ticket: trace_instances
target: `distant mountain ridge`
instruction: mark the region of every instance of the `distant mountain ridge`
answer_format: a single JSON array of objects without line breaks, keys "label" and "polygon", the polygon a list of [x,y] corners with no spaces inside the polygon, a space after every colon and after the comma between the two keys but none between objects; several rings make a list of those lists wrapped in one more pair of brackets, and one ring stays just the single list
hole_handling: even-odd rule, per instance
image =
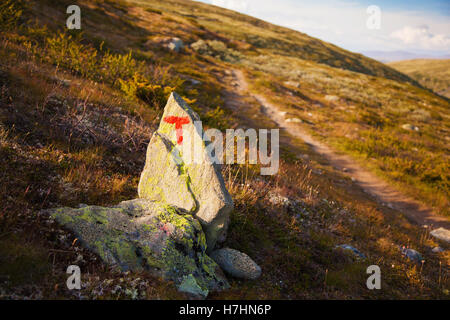
[{"label": "distant mountain ridge", "polygon": [[438,94],[450,98],[450,59],[415,59],[411,60],[399,61],[389,63],[390,66],[412,77],[422,85],[432,90]]},{"label": "distant mountain ridge", "polygon": [[434,54],[422,54],[405,51],[362,51],[361,54],[384,63],[397,61],[417,59],[450,59],[450,54],[442,55]]}]

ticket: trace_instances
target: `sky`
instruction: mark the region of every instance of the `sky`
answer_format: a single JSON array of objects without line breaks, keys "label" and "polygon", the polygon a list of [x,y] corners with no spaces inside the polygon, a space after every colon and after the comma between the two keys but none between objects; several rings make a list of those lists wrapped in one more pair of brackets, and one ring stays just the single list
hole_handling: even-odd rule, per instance
[{"label": "sky", "polygon": [[355,52],[376,51],[405,51],[418,54],[445,55],[450,54],[450,0],[428,0],[424,1],[412,0],[405,1],[401,0],[313,0],[199,0],[202,2],[209,3],[253,16],[275,24],[297,30]]}]

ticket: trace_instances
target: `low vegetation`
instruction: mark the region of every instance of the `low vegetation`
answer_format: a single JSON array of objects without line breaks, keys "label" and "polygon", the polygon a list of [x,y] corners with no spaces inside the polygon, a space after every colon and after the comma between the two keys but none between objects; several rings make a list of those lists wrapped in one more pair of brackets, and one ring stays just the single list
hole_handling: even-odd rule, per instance
[{"label": "low vegetation", "polygon": [[[135,197],[140,173],[144,165],[146,144],[159,122],[168,92],[176,89],[200,115],[206,127],[224,128],[249,126],[251,119],[225,107],[226,97],[234,88],[223,79],[231,68],[243,68],[255,91],[262,92],[308,124],[311,130],[339,148],[359,157],[417,197],[448,213],[448,148],[443,137],[448,137],[448,102],[426,90],[415,86],[410,78],[386,66],[290,30],[274,26],[253,18],[199,3],[180,1],[79,1],[83,15],[83,31],[65,31],[65,10],[71,1],[24,1],[7,1],[0,6],[2,28],[0,54],[0,298],[131,299],[168,299],[185,298],[173,285],[146,273],[119,273],[103,265],[96,256],[82,248],[75,237],[40,213],[41,209],[82,204],[111,205]],[[449,250],[436,254],[430,250],[439,244],[429,236],[429,229],[412,225],[398,212],[381,206],[343,175],[332,168],[300,141],[292,141],[292,145],[283,146],[281,169],[276,176],[260,177],[258,167],[247,165],[231,165],[223,167],[223,174],[235,204],[226,245],[248,253],[263,269],[262,277],[255,281],[231,280],[231,290],[210,295],[211,299],[390,298],[448,298]],[[207,54],[186,46],[179,54],[161,47],[158,37],[179,37],[187,44],[206,40]],[[383,271],[383,290],[367,290],[365,269],[372,264],[378,264]],[[81,291],[70,291],[65,287],[67,266],[75,263],[81,267],[83,287]],[[402,246],[414,248],[423,254],[424,261],[417,263],[408,260],[399,253]],[[353,245],[368,257],[365,261],[335,247],[345,243]],[[258,110],[259,106],[253,101],[244,99],[243,109]],[[419,131],[406,131],[400,127],[406,122],[419,126]],[[255,111],[260,125],[269,121]]]},{"label": "low vegetation", "polygon": [[450,59],[443,60],[439,59],[415,59],[413,60],[409,60],[393,62],[389,63],[388,65],[401,72],[410,76],[423,86],[432,90],[439,95],[450,98]]}]

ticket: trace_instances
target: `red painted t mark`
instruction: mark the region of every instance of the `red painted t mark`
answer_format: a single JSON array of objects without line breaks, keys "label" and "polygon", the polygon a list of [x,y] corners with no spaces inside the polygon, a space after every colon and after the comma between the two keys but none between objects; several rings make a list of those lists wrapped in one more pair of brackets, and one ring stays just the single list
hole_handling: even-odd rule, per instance
[{"label": "red painted t mark", "polygon": [[176,133],[177,139],[177,144],[182,144],[183,138],[182,125],[187,124],[190,122],[188,117],[181,117],[173,116],[169,116],[162,119],[166,122],[171,124],[175,124]]}]

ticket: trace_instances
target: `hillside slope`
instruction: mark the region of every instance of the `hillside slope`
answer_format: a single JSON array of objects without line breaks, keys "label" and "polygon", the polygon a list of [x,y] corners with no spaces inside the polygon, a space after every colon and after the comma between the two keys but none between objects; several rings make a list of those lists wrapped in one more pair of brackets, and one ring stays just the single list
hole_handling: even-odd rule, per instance
[{"label": "hillside slope", "polygon": [[[449,130],[448,101],[410,83],[408,78],[390,68],[307,36],[220,8],[188,1],[136,1],[88,0],[77,1],[82,11],[82,31],[66,31],[66,8],[72,1],[49,0],[29,1],[6,0],[0,8],[0,90],[0,298],[93,299],[164,299],[185,298],[173,285],[147,272],[121,273],[102,264],[98,257],[84,248],[75,236],[41,213],[42,209],[84,204],[107,206],[135,197],[149,139],[159,122],[168,96],[174,89],[199,113],[205,128],[277,128],[277,124],[266,114],[256,96],[262,96],[284,110],[284,116],[316,138],[349,155],[371,170],[443,214],[448,212],[449,170],[448,151]],[[230,278],[231,290],[209,295],[213,299],[448,299],[450,252],[447,245],[430,236],[431,227],[423,227],[409,221],[401,212],[382,204],[302,140],[281,129],[281,160],[279,172],[272,176],[261,176],[257,165],[224,165],[222,173],[235,205],[225,246],[245,252],[262,267],[262,277],[254,282]],[[66,288],[67,266],[76,263],[82,270],[83,289],[73,292]],[[375,263],[382,269],[383,290],[368,290],[366,268]],[[233,70],[240,70],[249,84],[243,92],[233,77]],[[177,52],[164,46],[174,37],[182,39],[186,46]],[[418,250],[424,259],[412,261],[401,254],[408,248]],[[367,259],[361,259],[338,246],[345,244],[355,246]],[[401,128],[406,123],[417,126],[420,131]],[[444,249],[440,252],[431,250],[439,245]]]},{"label": "hillside slope", "polygon": [[448,98],[450,98],[450,59],[443,60],[435,59],[416,59],[412,60],[407,60],[388,63],[388,65],[401,72],[408,75],[425,87],[430,89],[439,94]]},{"label": "hillside slope", "polygon": [[[447,146],[450,138],[448,123],[449,102],[414,85],[413,80],[379,62],[349,52],[303,34],[228,10],[195,2],[173,0],[165,2],[153,1],[131,1],[143,7],[132,12],[142,18],[135,23],[149,32],[147,43],[158,42],[161,37],[175,35],[190,44],[195,43],[192,50],[204,56],[213,57],[246,70],[252,83],[252,89],[266,95],[274,103],[283,105],[288,117],[301,119],[306,127],[339,150],[356,156],[379,175],[385,178],[409,195],[429,204],[442,214],[448,215],[449,200],[449,150]],[[179,71],[189,73],[184,64],[170,61],[174,67],[181,65]],[[418,128],[420,132],[410,132],[405,128]],[[164,28],[159,27],[164,20]]]},{"label": "hillside slope", "polygon": [[[273,54],[298,58],[335,67],[376,76],[380,76],[395,80],[415,83],[415,81],[401,73],[375,60],[365,57],[360,54],[350,52],[334,45],[309,36],[303,33],[269,23],[256,18],[218,7],[197,2],[178,0],[160,1],[134,0],[130,2],[141,5],[145,8],[149,8],[163,11],[184,19],[203,30],[208,31],[203,33],[202,37],[206,39],[221,37],[230,47],[235,48],[241,45],[246,53],[251,54],[267,51]],[[187,34],[183,34],[180,29],[180,36],[186,39]]]}]

